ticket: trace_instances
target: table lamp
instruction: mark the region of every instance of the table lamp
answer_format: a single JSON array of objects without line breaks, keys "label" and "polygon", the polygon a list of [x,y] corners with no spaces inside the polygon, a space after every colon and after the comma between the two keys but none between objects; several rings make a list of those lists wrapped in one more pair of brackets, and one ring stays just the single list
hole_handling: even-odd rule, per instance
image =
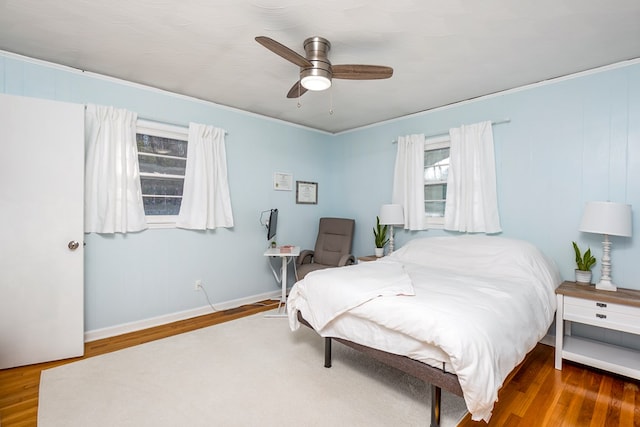
[{"label": "table lamp", "polygon": [[610,235],[629,237],[632,235],[632,225],[631,206],[627,204],[608,202],[588,202],[585,208],[579,230],[583,232],[604,234],[601,276],[600,280],[596,285],[596,289],[611,291],[616,291],[617,287],[611,282],[611,261],[610,254],[611,242],[608,240]]},{"label": "table lamp", "polygon": [[389,252],[392,253],[394,249],[394,240],[393,225],[400,225],[404,224],[404,218],[403,209],[401,205],[397,204],[386,204],[381,207],[379,218],[382,225],[390,225]]}]

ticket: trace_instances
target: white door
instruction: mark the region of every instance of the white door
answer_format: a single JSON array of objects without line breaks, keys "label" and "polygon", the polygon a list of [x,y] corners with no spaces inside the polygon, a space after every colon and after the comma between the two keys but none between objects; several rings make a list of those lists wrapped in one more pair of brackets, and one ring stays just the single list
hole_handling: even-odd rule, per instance
[{"label": "white door", "polygon": [[84,162],[84,107],[80,105],[0,94],[0,369],[78,356],[84,353],[83,234]]}]

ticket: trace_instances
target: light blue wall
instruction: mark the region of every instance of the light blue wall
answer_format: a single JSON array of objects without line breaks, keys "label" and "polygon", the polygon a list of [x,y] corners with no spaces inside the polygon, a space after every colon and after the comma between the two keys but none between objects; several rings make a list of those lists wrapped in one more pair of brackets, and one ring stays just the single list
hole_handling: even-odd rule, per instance
[{"label": "light blue wall", "polygon": [[[598,264],[594,269],[594,279],[600,278],[600,260],[602,252],[602,236],[579,232],[578,228],[584,205],[587,201],[600,200],[630,203],[633,209],[633,227],[637,236],[632,238],[612,237],[612,276],[617,286],[640,289],[640,278],[635,271],[635,264],[640,258],[640,230],[639,226],[640,198],[640,64],[636,61],[629,65],[503,93],[342,134],[331,141],[342,160],[343,179],[350,191],[342,192],[337,203],[348,214],[359,219],[359,233],[354,244],[356,254],[373,253],[372,229],[381,204],[390,202],[396,145],[392,143],[398,136],[415,133],[432,134],[456,126],[487,120],[496,121],[509,118],[511,122],[493,126],[496,156],[499,206],[504,236],[520,238],[533,242],[556,261],[564,279],[573,280],[575,264],[571,241],[590,246],[598,259]],[[399,244],[414,237],[440,235],[446,233],[438,230],[411,232],[396,229],[396,240]]]},{"label": "light blue wall", "polygon": [[[198,101],[11,56],[0,56],[0,90],[7,93],[82,103],[112,105],[136,111],[141,118],[183,124],[193,121],[227,129],[227,154],[235,227],[206,233],[181,230],[150,230],[124,236],[86,235],[86,331],[204,306],[203,295],[193,291],[193,281],[202,278],[213,304],[278,290],[262,255],[266,242],[264,229],[258,222],[261,211],[274,207],[280,208],[279,242],[313,247],[318,218],[325,215],[356,218],[355,254],[359,256],[373,253],[372,227],[381,204],[390,202],[396,140],[399,135],[439,132],[461,124],[509,118],[511,123],[494,126],[500,215],[505,236],[523,238],[533,242],[556,261],[565,279],[573,279],[572,239],[592,247],[599,261],[602,249],[601,236],[583,234],[577,230],[585,201],[610,200],[634,205],[634,230],[638,230],[638,210],[640,206],[640,64],[636,63],[487,97],[334,136]],[[634,263],[640,259],[640,239],[613,238],[613,279],[619,286],[640,289],[640,279],[634,272]],[[295,205],[295,192],[277,192],[272,189],[273,172],[292,172],[294,179],[319,182],[319,205]],[[444,231],[396,232],[397,245],[415,237],[441,235]],[[593,276],[600,276],[599,262]]]},{"label": "light blue wall", "polygon": [[[136,111],[140,118],[185,125],[190,121],[222,127],[227,131],[226,143],[229,181],[235,225],[232,229],[222,229],[206,232],[171,229],[157,229],[123,235],[85,235],[85,330],[89,331],[200,307],[207,305],[203,293],[194,291],[194,280],[201,279],[213,304],[274,292],[278,293],[279,287],[275,282],[263,253],[267,245],[266,230],[259,222],[261,212],[271,208],[279,208],[278,242],[313,247],[319,217],[332,213],[331,188],[335,171],[325,165],[329,163],[328,134],[191,99],[45,64],[8,55],[0,57],[0,90],[5,93],[70,102],[110,105]],[[319,205],[296,205],[294,191],[273,191],[273,172],[292,173],[294,180],[318,182]]]}]

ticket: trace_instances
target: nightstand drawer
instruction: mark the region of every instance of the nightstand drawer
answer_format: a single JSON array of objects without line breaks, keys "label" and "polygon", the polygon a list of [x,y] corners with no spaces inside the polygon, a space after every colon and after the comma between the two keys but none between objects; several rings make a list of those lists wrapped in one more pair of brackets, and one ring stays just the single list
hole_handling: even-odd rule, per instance
[{"label": "nightstand drawer", "polygon": [[573,297],[569,296],[565,296],[564,299],[565,307],[570,305],[573,306],[578,306],[588,308],[592,308],[600,312],[614,312],[632,316],[636,316],[640,321],[640,308],[638,307],[631,306],[599,301]]},{"label": "nightstand drawer", "polygon": [[623,331],[636,334],[640,334],[640,310],[634,307],[624,306],[608,303],[597,306],[596,301],[592,301],[568,297],[565,297],[564,312],[564,319],[606,328]]}]

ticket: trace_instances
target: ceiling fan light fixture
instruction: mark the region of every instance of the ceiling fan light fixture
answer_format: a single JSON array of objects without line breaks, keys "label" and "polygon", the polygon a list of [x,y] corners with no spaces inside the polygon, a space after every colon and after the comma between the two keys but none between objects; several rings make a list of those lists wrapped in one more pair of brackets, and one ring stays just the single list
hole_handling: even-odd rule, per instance
[{"label": "ceiling fan light fixture", "polygon": [[309,91],[322,91],[331,87],[333,78],[353,80],[362,80],[385,79],[390,78],[393,74],[393,68],[384,66],[356,64],[344,64],[333,66],[328,58],[328,54],[331,48],[331,44],[328,40],[318,36],[307,38],[303,43],[306,57],[301,55],[278,42],[265,36],[259,36],[254,39],[268,49],[290,62],[298,66],[300,70],[299,78],[287,94],[287,98],[297,98]]},{"label": "ceiling fan light fixture", "polygon": [[308,90],[313,91],[320,91],[328,89],[331,85],[331,80],[327,77],[319,75],[310,75],[302,78],[301,81],[301,85]]}]

